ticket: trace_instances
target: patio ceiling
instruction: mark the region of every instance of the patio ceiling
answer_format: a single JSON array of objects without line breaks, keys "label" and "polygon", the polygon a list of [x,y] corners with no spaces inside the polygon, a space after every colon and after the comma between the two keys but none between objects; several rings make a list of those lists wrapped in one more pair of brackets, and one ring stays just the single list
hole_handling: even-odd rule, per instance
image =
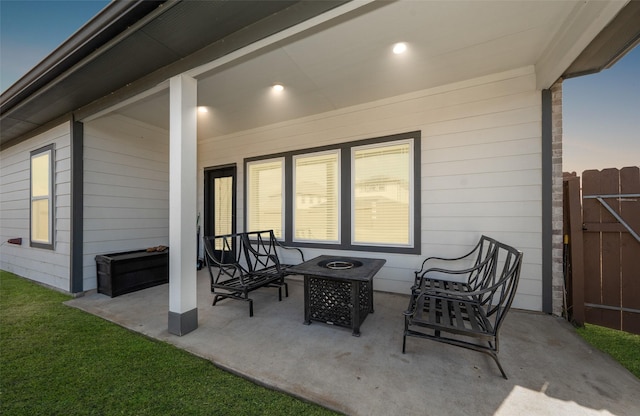
[{"label": "patio ceiling", "polygon": [[[570,68],[573,74],[601,70],[625,52],[619,46],[633,44],[640,35],[633,24],[638,8],[628,11],[637,2],[615,1],[454,1],[284,1],[272,2],[220,1],[198,2],[173,0],[165,1],[113,2],[98,16],[1,96],[0,144],[13,143],[34,134],[52,122],[66,120],[72,113],[77,120],[87,121],[113,111],[168,130],[168,78],[184,72],[199,79],[198,102],[211,110],[199,123],[199,137],[203,139],[386,98],[392,96],[529,65],[536,67],[537,89],[547,88]],[[399,41],[408,43],[407,53],[393,56],[390,46]],[[285,86],[283,93],[275,97],[268,89],[276,82]],[[609,23],[608,32],[595,46],[589,44]],[[621,30],[620,16],[630,16]],[[261,50],[251,46],[263,42]]]},{"label": "patio ceiling", "polygon": [[52,123],[66,122],[73,112],[78,120],[91,112],[130,97],[190,68],[215,59],[338,6],[347,0],[305,1],[296,0],[244,1],[232,1],[133,0],[112,2],[35,67],[0,95],[0,145],[25,138]]},{"label": "patio ceiling", "polygon": [[[559,44],[585,12],[584,2],[540,2],[534,1],[504,2],[500,1],[476,2],[399,1],[376,3],[362,7],[241,59],[198,76],[198,103],[210,110],[199,118],[199,138],[203,139],[373,101],[401,94],[530,65],[535,66],[540,82],[554,82],[576,57],[571,58],[561,69],[551,68],[564,63],[552,62]],[[126,107],[118,109],[119,113],[168,130],[169,100],[165,90]],[[407,53],[400,55],[393,55],[392,44],[402,41],[408,45]],[[280,94],[272,93],[270,86],[281,83],[286,89]],[[568,54],[574,46],[570,45],[562,54]],[[545,89],[551,85],[537,85]]]}]

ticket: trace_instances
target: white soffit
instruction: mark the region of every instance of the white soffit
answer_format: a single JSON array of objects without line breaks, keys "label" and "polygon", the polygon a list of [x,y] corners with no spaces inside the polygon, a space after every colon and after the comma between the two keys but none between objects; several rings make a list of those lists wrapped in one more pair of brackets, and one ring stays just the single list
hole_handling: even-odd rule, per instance
[{"label": "white soffit", "polygon": [[[200,122],[198,137],[202,139],[346,107],[406,93],[522,67],[536,65],[539,88],[548,88],[625,3],[621,2],[540,1],[399,1],[353,10],[342,16],[336,11],[333,18],[306,24],[301,33],[280,34],[263,42],[262,51],[257,44],[237,56],[229,56],[193,71],[199,73],[198,104],[210,108],[207,119]],[[168,97],[157,96],[118,110],[123,114],[167,129]],[[392,55],[391,48],[398,41],[406,42],[409,50],[401,55]],[[269,89],[275,83],[282,83],[286,88],[276,100]]]}]

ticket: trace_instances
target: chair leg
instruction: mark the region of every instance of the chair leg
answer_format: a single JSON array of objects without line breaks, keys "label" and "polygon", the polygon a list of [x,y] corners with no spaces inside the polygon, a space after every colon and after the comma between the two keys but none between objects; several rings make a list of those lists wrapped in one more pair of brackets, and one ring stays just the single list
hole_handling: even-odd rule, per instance
[{"label": "chair leg", "polygon": [[215,295],[214,298],[212,305],[213,306],[215,306],[218,300],[225,298],[219,295]]},{"label": "chair leg", "polygon": [[503,368],[500,363],[496,354],[492,352],[487,351],[487,354],[491,356],[497,365],[502,375],[505,380],[508,380],[508,378]]},{"label": "chair leg", "polygon": [[404,327],[403,340],[402,353],[405,354],[406,348],[406,340],[408,328],[408,317],[405,316],[405,323]]}]

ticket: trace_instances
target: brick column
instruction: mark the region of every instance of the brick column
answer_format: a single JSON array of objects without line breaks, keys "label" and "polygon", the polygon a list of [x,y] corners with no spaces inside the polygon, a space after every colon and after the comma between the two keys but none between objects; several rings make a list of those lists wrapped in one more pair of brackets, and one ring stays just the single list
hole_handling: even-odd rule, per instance
[{"label": "brick column", "polygon": [[560,79],[550,88],[551,92],[552,108],[552,313],[561,317],[564,304],[563,247],[563,192],[562,169],[562,139],[563,135],[562,118],[562,80]]}]

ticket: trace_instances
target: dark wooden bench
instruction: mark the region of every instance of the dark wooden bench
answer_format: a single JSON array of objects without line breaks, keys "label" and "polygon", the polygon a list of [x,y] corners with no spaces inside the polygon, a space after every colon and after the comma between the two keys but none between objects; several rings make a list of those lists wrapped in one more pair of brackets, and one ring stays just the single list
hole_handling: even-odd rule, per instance
[{"label": "dark wooden bench", "polygon": [[249,297],[249,293],[262,287],[273,287],[278,289],[279,300],[282,301],[281,287],[285,287],[285,294],[288,298],[288,286],[284,279],[289,273],[288,269],[293,265],[282,263],[278,254],[278,250],[290,250],[304,262],[304,255],[300,249],[283,246],[276,238],[272,230],[247,232],[216,236],[204,236],[205,261],[211,278],[211,290],[214,295],[213,306],[221,299],[229,298],[249,302],[250,316],[253,316],[253,300]]},{"label": "dark wooden bench", "polygon": [[[407,336],[428,339],[485,353],[495,361],[503,377],[508,378],[498,359],[499,339],[499,329],[511,305],[517,289],[522,261],[522,252],[492,239],[491,244],[493,248],[487,257],[468,272],[472,275],[482,276],[470,284],[459,286],[436,283],[422,275],[417,287],[413,288],[408,308],[404,313],[405,322],[402,353],[406,352],[406,340]],[[437,282],[446,282],[443,278]]]}]

